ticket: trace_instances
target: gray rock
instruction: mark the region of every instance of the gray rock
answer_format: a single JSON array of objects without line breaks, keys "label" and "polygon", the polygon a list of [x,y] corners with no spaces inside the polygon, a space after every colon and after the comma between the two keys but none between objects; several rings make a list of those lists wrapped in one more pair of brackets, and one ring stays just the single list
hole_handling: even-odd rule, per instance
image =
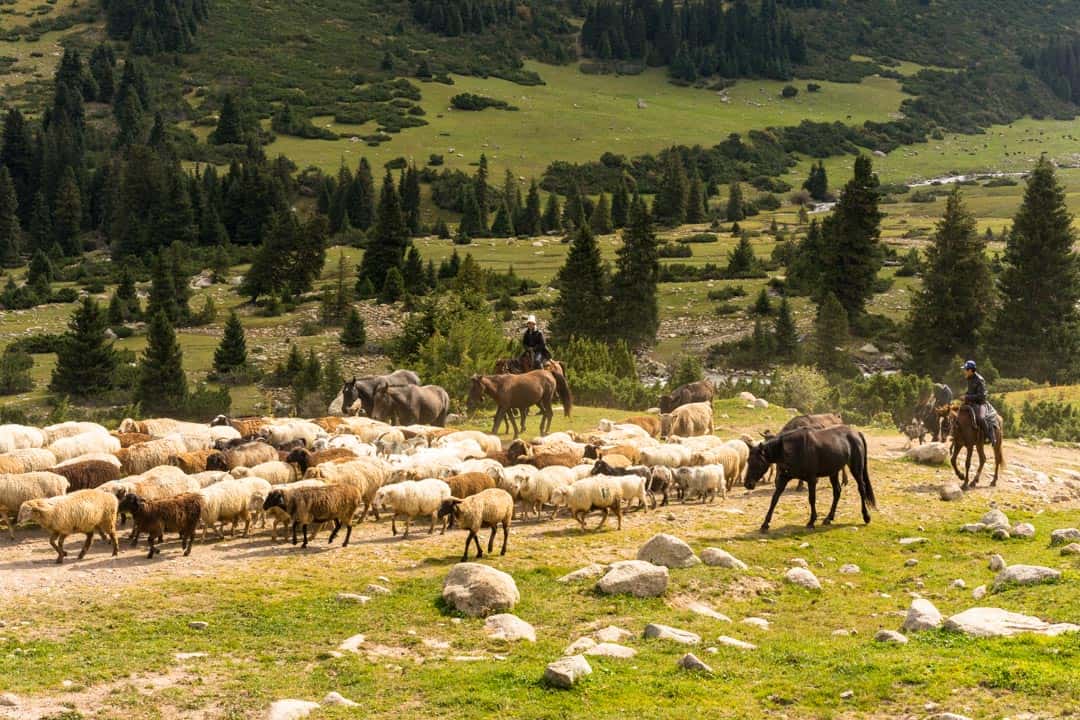
[{"label": "gray rock", "polygon": [[969,717],[949,712],[942,712],[940,713],[936,713],[926,718],[926,720],[971,720]]},{"label": "gray rock", "polygon": [[731,622],[731,618],[724,614],[717,611],[708,605],[698,601],[692,601],[685,604],[685,609],[700,615],[724,622]]},{"label": "gray rock", "polygon": [[700,557],[702,561],[705,565],[740,570],[747,570],[747,565],[729,553],[719,548],[709,547],[703,550]]},{"label": "gray rock", "polygon": [[854,697],[854,691],[849,689],[842,692],[839,696],[842,699],[850,699]]},{"label": "gray rock", "polygon": [[993,587],[995,591],[1000,590],[1010,585],[1031,585],[1054,581],[1058,580],[1061,576],[1061,572],[1055,569],[1041,566],[1019,564],[1008,567],[1000,572],[994,580]]},{"label": "gray rock", "polygon": [[839,569],[840,574],[858,574],[861,572],[861,568],[855,564],[850,563],[842,565]]},{"label": "gray rock", "polygon": [[906,451],[903,457],[919,464],[934,465],[940,465],[945,463],[948,459],[950,454],[947,446],[942,443],[936,443],[932,442],[922,445],[915,446]]},{"label": "gray rock", "polygon": [[675,569],[692,567],[701,563],[700,559],[696,556],[690,546],[682,540],[672,535],[665,533],[661,533],[654,536],[640,548],[637,554],[637,559],[657,565]]},{"label": "gray rock", "polygon": [[580,679],[592,673],[592,668],[582,655],[575,655],[557,660],[547,665],[544,674],[544,680],[549,684],[555,687],[566,689],[573,687]]},{"label": "gray rock", "polygon": [[704,672],[710,674],[713,672],[711,667],[691,653],[688,653],[681,657],[678,663],[679,667],[691,671]]},{"label": "gray rock", "polygon": [[302,700],[290,699],[284,699],[273,702],[270,707],[266,716],[266,720],[295,720],[306,717],[312,712],[320,707],[317,703]]},{"label": "gray rock", "polygon": [[638,653],[635,649],[616,643],[603,642],[595,645],[584,652],[585,655],[611,658],[618,659],[629,659],[634,657]]},{"label": "gray rock", "polygon": [[915,632],[935,629],[941,627],[944,621],[943,617],[936,607],[928,600],[919,598],[912,601],[902,626],[902,630],[906,632]]},{"label": "gray rock", "polygon": [[352,593],[341,592],[336,595],[336,599],[342,602],[347,602],[359,604],[365,604],[371,600],[369,596]]},{"label": "gray rock", "polygon": [[349,707],[356,707],[360,704],[348,699],[336,692],[331,691],[323,698],[322,705]]},{"label": "gray rock", "polygon": [[903,645],[908,643],[908,638],[904,635],[895,631],[881,629],[874,635],[874,640],[882,643]]},{"label": "gray rock", "polygon": [[373,595],[383,595],[390,594],[391,590],[384,586],[376,584],[370,584],[364,589]]},{"label": "gray rock", "polygon": [[1070,543],[1061,549],[1061,555],[1065,556],[1076,555],[1080,555],[1080,543]]},{"label": "gray rock", "polygon": [[904,562],[905,567],[915,567],[919,563],[918,559],[914,558],[909,558]]},{"label": "gray rock", "polygon": [[4,693],[0,695],[0,706],[7,707],[17,707],[20,703],[20,699],[12,693]]},{"label": "gray rock", "polygon": [[644,638],[651,639],[668,640],[682,644],[686,644],[695,645],[700,643],[700,636],[692,632],[686,631],[662,624],[650,623],[645,627],[644,634]]},{"label": "gray rock", "polygon": [[594,563],[558,578],[558,582],[564,583],[575,582],[602,576],[608,568],[604,565]]},{"label": "gray rock", "polygon": [[1035,527],[1030,523],[1018,523],[1010,530],[1010,534],[1014,537],[1029,539],[1035,537],[1036,531]]},{"label": "gray rock", "polygon": [[491,638],[497,640],[513,641],[526,640],[530,642],[536,642],[536,633],[532,625],[511,614],[496,614],[488,617],[485,622],[484,631]]},{"label": "gray rock", "polygon": [[983,523],[969,523],[961,526],[960,531],[963,532],[973,533],[977,533],[981,532],[985,530],[987,526]]},{"label": "gray rock", "polygon": [[820,582],[813,572],[805,568],[797,567],[793,567],[786,572],[785,576],[785,580],[790,583],[812,590],[820,590],[821,586]]},{"label": "gray rock", "polygon": [[763,630],[767,630],[771,627],[769,621],[764,618],[756,617],[747,617],[742,620],[742,624],[748,625]]},{"label": "gray rock", "polygon": [[180,652],[174,654],[174,658],[178,661],[184,661],[186,660],[207,657],[207,653],[203,652]]},{"label": "gray rock", "polygon": [[360,647],[365,641],[365,636],[362,634],[357,634],[346,639],[339,645],[338,650],[350,652],[358,652]]},{"label": "gray rock", "polygon": [[753,403],[754,409],[764,409],[769,407],[768,401],[763,398],[756,398]]},{"label": "gray rock", "polygon": [[1080,541],[1080,529],[1074,528],[1065,528],[1052,531],[1051,536],[1051,546],[1057,546]]},{"label": "gray rock", "polygon": [[940,488],[939,493],[940,499],[944,501],[954,501],[962,499],[964,495],[964,493],[961,487],[958,483],[952,482],[954,483],[947,483]]},{"label": "gray rock", "polygon": [[958,578],[953,580],[949,585],[949,589],[966,589],[966,582],[962,579]]},{"label": "gray rock", "polygon": [[980,600],[985,597],[988,591],[986,585],[980,585],[973,590],[972,595],[975,600]]},{"label": "gray rock", "polygon": [[1007,563],[1001,555],[996,553],[991,556],[989,562],[989,569],[995,572],[999,572],[1007,567]]},{"label": "gray rock", "polygon": [[1010,527],[1011,524],[1006,514],[1002,511],[1000,509],[994,508],[985,513],[980,520],[981,523],[988,526],[1001,526]]},{"label": "gray rock", "polygon": [[597,645],[596,641],[589,637],[581,637],[570,645],[564,650],[564,655],[576,655],[581,654],[594,647]]},{"label": "gray rock", "polygon": [[900,545],[905,546],[920,544],[928,542],[928,539],[924,537],[906,537],[902,538],[898,541]]},{"label": "gray rock", "polygon": [[593,636],[600,642],[617,643],[634,636],[631,632],[615,626],[608,626],[593,633]]},{"label": "gray rock", "polygon": [[195,630],[204,630],[208,628],[208,622],[202,621],[192,621],[188,623],[188,627]]},{"label": "gray rock", "polygon": [[634,560],[613,563],[606,574],[598,581],[596,588],[604,594],[628,594],[641,598],[662,596],[666,591],[669,578],[668,567],[655,565],[646,561]]},{"label": "gray rock", "polygon": [[1010,539],[1011,535],[1008,529],[1003,527],[995,527],[992,532],[991,537],[996,540],[1006,540]]},{"label": "gray rock", "polygon": [[808,568],[809,566],[808,562],[803,558],[791,558],[788,562],[789,565],[793,567]]},{"label": "gray rock", "polygon": [[751,643],[727,636],[720,636],[716,639],[718,643],[725,646],[745,650],[753,650],[757,649],[757,646]]},{"label": "gray rock", "polygon": [[447,603],[459,612],[472,617],[481,617],[512,609],[520,599],[520,594],[513,579],[509,574],[482,564],[466,562],[455,565],[448,574],[444,582],[442,596]]},{"label": "gray rock", "polygon": [[1080,626],[1068,623],[1050,624],[1038,618],[991,607],[975,607],[947,618],[944,625],[946,629],[977,637],[992,637],[1009,636],[1026,633],[1054,636],[1061,634],[1080,631]]}]

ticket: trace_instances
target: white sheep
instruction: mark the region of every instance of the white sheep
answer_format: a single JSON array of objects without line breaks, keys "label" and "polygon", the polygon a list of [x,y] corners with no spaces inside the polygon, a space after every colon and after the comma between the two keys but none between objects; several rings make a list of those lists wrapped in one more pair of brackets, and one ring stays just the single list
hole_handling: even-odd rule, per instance
[{"label": "white sheep", "polygon": [[374,499],[378,490],[390,480],[392,469],[390,465],[381,459],[370,457],[341,462],[323,463],[307,471],[304,479],[318,479],[330,484],[345,484],[354,486],[360,491],[364,509],[359,522],[363,522],[370,510],[374,511],[374,517],[378,521],[378,508],[374,504]]},{"label": "white sheep", "polygon": [[668,438],[668,442],[685,446],[696,452],[700,452],[710,450],[724,445],[726,443],[720,437],[713,435],[707,435],[688,437],[682,437],[674,435]]},{"label": "white sheep", "polygon": [[223,471],[216,471],[211,470],[194,473],[189,476],[200,484],[201,488],[205,488],[227,479],[233,479],[229,472]]},{"label": "white sheep", "polygon": [[[718,464],[724,466],[725,476],[725,491],[730,488],[735,478],[740,477],[743,465],[741,453],[734,447],[725,444],[720,446],[692,453],[692,465],[697,466],[714,465]],[[743,443],[738,441],[741,446]]]},{"label": "white sheep", "polygon": [[469,459],[462,462],[459,467],[459,472],[462,474],[473,472],[480,472],[488,475],[498,483],[504,475],[504,468],[498,461],[490,458],[479,458],[475,459]]},{"label": "white sheep", "polygon": [[588,513],[594,510],[603,510],[603,516],[596,529],[603,527],[610,512],[615,511],[620,531],[622,514],[622,487],[621,478],[598,475],[586,478],[567,487],[555,489],[551,500],[559,506],[566,506],[574,518],[581,526],[582,530],[586,529],[585,518]]},{"label": "white sheep", "polygon": [[377,449],[372,443],[363,441],[361,438],[353,434],[339,434],[328,438],[317,440],[313,446],[313,450],[317,451],[329,449],[346,449],[351,451],[359,457],[370,456],[375,456],[377,453]]},{"label": "white sheep", "polygon": [[[521,517],[526,519],[530,511],[534,512],[539,521],[541,511],[544,505],[553,505],[552,498],[554,491],[560,488],[564,488],[574,483],[576,478],[569,468],[558,466],[550,466],[539,471],[533,476],[526,478],[520,487],[519,498],[522,502]],[[550,518],[554,518],[559,506],[554,506]]]},{"label": "white sheep", "polygon": [[463,440],[471,440],[478,443],[485,455],[497,453],[502,450],[502,445],[501,440],[498,436],[485,433],[478,431],[456,431],[442,436],[435,440],[433,444],[437,447],[441,447],[456,444]]},{"label": "white sheep", "polygon": [[25,448],[15,450],[0,456],[0,472],[7,473],[21,473],[47,470],[57,465],[55,456],[52,452],[44,448]]},{"label": "white sheep", "polygon": [[73,457],[69,459],[57,462],[54,467],[64,467],[72,464],[90,461],[97,461],[106,462],[113,465],[119,470],[122,466],[119,458],[114,454],[110,452],[95,452]]},{"label": "white sheep", "polygon": [[63,496],[45,499],[35,499],[25,502],[19,513],[19,522],[33,521],[50,533],[50,544],[58,553],[56,563],[61,564],[67,553],[62,547],[68,535],[85,532],[86,538],[78,559],[82,559],[90,548],[95,530],[112,543],[112,556],[118,555],[118,541],[116,536],[117,498],[97,489],[87,489]]},{"label": "white sheep", "polygon": [[503,477],[496,481],[498,487],[508,492],[517,501],[520,497],[520,491],[523,484],[530,478],[535,476],[540,470],[530,465],[514,465],[503,468]]},{"label": "white sheep", "polygon": [[[375,508],[383,508],[392,511],[392,534],[396,535],[396,518],[401,517],[405,518],[405,530],[403,536],[407,538],[412,518],[422,516],[430,517],[431,523],[428,534],[433,533],[438,511],[443,500],[451,496],[450,486],[442,480],[429,478],[423,480],[402,482],[384,486],[376,492],[374,502]],[[445,533],[446,523],[445,517],[442,524],[442,533]]]},{"label": "white sheep", "polygon": [[629,511],[632,500],[638,499],[640,508],[644,511],[648,511],[648,485],[646,479],[640,475],[633,473],[620,476],[616,476],[620,482],[624,502],[627,510]]},{"label": "white sheep", "polygon": [[726,484],[724,466],[719,464],[693,467],[686,467],[675,469],[675,480],[684,492],[683,498],[684,502],[692,496],[700,496],[702,503],[713,501],[718,493],[722,499],[726,496]]},{"label": "white sheep", "polygon": [[724,447],[730,448],[738,455],[739,461],[738,466],[732,474],[726,476],[726,489],[730,491],[734,486],[736,482],[742,483],[749,463],[750,447],[744,439],[740,438],[735,438],[724,443]]},{"label": "white sheep", "polygon": [[0,454],[28,448],[42,448],[45,444],[46,436],[40,429],[30,426],[14,424],[0,425]]},{"label": "white sheep", "polygon": [[661,466],[674,468],[689,465],[692,458],[692,451],[687,447],[682,445],[669,443],[651,447],[642,448],[641,452],[640,463],[649,467]]},{"label": "white sheep", "polygon": [[231,534],[235,535],[238,523],[242,520],[244,524],[243,536],[247,537],[251,522],[251,509],[257,496],[260,507],[270,491],[270,483],[260,478],[247,477],[221,481],[197,491],[203,496],[206,506],[201,520],[204,542],[210,527],[214,528],[219,537],[224,538],[224,523],[232,522]]},{"label": "white sheep", "polygon": [[48,448],[57,458],[60,462],[93,453],[116,453],[122,448],[119,439],[104,432],[92,431],[61,438],[50,444]]},{"label": "white sheep", "polygon": [[172,434],[165,437],[133,445],[127,448],[119,449],[115,453],[121,462],[121,470],[128,475],[135,475],[143,473],[153,468],[169,464],[169,458],[173,455],[190,451],[179,434]]},{"label": "white sheep", "polygon": [[90,432],[99,432],[97,433],[108,435],[109,431],[103,426],[97,423],[85,421],[67,421],[61,423],[50,425],[42,429],[45,436],[45,445],[48,446],[61,439]]},{"label": "white sheep", "polygon": [[242,466],[233,469],[229,472],[235,478],[251,476],[261,477],[273,484],[283,484],[293,482],[300,479],[297,467],[289,463],[281,461],[271,461],[258,464],[249,468]]},{"label": "white sheep", "polygon": [[713,418],[713,411],[711,402],[699,402],[686,404],[676,408],[669,414],[661,415],[662,433],[665,437],[673,435],[683,437],[711,435],[714,429]]},{"label": "white sheep", "polygon": [[303,442],[306,447],[312,447],[316,440],[328,437],[327,431],[314,423],[304,420],[291,419],[283,421],[277,421],[273,424],[260,428],[259,437],[275,447],[280,447],[298,440]]},{"label": "white sheep", "polygon": [[19,515],[21,505],[31,500],[49,498],[64,494],[69,486],[69,481],[64,477],[55,473],[38,471],[29,473],[0,475],[0,515],[7,524],[10,539],[14,540],[14,519]]}]

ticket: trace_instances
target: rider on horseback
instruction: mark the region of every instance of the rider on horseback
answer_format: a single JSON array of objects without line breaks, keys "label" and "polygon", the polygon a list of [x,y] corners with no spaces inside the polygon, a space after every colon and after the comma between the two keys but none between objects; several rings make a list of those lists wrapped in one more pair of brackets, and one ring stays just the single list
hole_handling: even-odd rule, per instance
[{"label": "rider on horseback", "polygon": [[986,439],[991,445],[995,445],[994,424],[989,422],[986,416],[988,403],[988,394],[985,380],[976,370],[976,363],[972,360],[967,360],[962,367],[968,382],[967,390],[964,396],[964,404],[972,407],[977,423],[982,430]]},{"label": "rider on horseback", "polygon": [[524,334],[523,344],[535,369],[543,368],[546,361],[550,359],[550,355],[547,349],[544,337],[541,331],[537,329],[536,317],[533,315],[529,315],[527,321],[527,328]]}]

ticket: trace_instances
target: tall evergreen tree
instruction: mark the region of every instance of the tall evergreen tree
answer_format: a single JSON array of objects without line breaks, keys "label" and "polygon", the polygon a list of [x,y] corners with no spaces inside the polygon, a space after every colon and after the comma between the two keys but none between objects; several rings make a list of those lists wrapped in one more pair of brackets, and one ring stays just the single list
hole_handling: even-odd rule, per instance
[{"label": "tall evergreen tree", "polygon": [[349,218],[352,226],[366,231],[374,223],[376,215],[375,208],[375,191],[372,170],[366,158],[361,158],[347,196],[347,205]]},{"label": "tall evergreen tree", "polygon": [[29,264],[26,278],[27,284],[40,301],[47,301],[51,295],[51,284],[55,279],[55,271],[53,265],[46,254],[39,249],[34,254]]},{"label": "tall evergreen tree", "polygon": [[785,361],[793,361],[797,359],[799,342],[797,330],[791,311],[791,307],[787,297],[783,297],[777,311],[774,327],[774,342],[775,352],[778,358]]},{"label": "tall evergreen tree", "polygon": [[30,130],[25,118],[19,109],[10,107],[5,115],[0,146],[0,164],[7,168],[17,196],[18,215],[24,229],[29,229],[31,214],[34,203],[34,196],[38,189],[35,177],[35,152]]},{"label": "tall evergreen tree", "polygon": [[114,295],[121,305],[122,322],[138,319],[142,313],[134,279],[128,266],[125,264],[121,270],[120,280]]},{"label": "tall evergreen tree", "polygon": [[815,361],[820,369],[828,373],[842,372],[851,363],[846,354],[845,346],[849,339],[848,316],[843,306],[834,294],[829,293],[818,309],[815,325]]},{"label": "tall evergreen tree", "polygon": [[993,305],[993,278],[985,252],[985,241],[977,231],[975,218],[964,203],[957,185],[947,199],[945,211],[927,250],[922,285],[912,303],[905,337],[911,357],[910,368],[918,373],[941,377],[954,356],[969,358],[978,356],[983,339],[983,333]]},{"label": "tall evergreen tree", "polygon": [[53,212],[53,233],[54,241],[59,245],[66,255],[73,256],[78,255],[82,249],[78,240],[83,214],[81,195],[73,170],[70,166],[65,169],[63,177],[57,191]]},{"label": "tall evergreen tree", "polygon": [[423,264],[419,250],[411,243],[406,253],[402,271],[402,275],[406,292],[415,295],[423,295],[427,290]]},{"label": "tall evergreen tree", "polygon": [[405,223],[412,235],[419,235],[421,224],[421,198],[419,173],[414,164],[409,166],[402,174],[401,185],[401,199]]},{"label": "tall evergreen tree", "polygon": [[39,190],[34,196],[33,212],[30,219],[29,234],[29,249],[46,251],[52,246],[52,227],[51,214],[44,193]]},{"label": "tall evergreen tree", "polygon": [[243,326],[237,314],[233,310],[225,323],[222,339],[214,353],[214,370],[219,374],[227,374],[245,368],[247,364],[246,338]]},{"label": "tall evergreen tree", "polygon": [[387,170],[383,182],[374,230],[361,262],[358,275],[358,289],[365,279],[371,282],[372,287],[382,287],[391,269],[397,269],[399,274],[408,240],[408,232],[401,210],[401,203],[389,170]]},{"label": "tall evergreen tree", "polygon": [[728,222],[737,222],[745,219],[744,201],[741,184],[737,181],[732,181],[729,186],[729,193],[725,215]]},{"label": "tall evergreen tree", "polygon": [[1064,191],[1049,160],[1043,155],[1029,176],[1023,201],[1013,220],[1013,226],[1005,246],[1004,267],[999,278],[1002,306],[993,328],[992,358],[1001,372],[1012,377],[1028,377],[1037,381],[1059,382],[1066,378],[1075,377],[1078,368],[1077,354],[1080,349],[1080,316],[1076,307],[1080,299],[1080,267],[1075,249],[1076,234],[1072,228],[1072,217],[1067,208]]},{"label": "tall evergreen tree", "polygon": [[534,236],[540,234],[542,227],[542,218],[541,201],[538,187],[535,180],[531,184],[525,201],[525,205],[521,215],[521,220],[520,227],[515,227],[519,234],[527,236]]},{"label": "tall evergreen tree", "polygon": [[601,261],[599,245],[587,224],[581,224],[571,242],[567,258],[556,279],[559,294],[554,306],[551,333],[554,340],[559,343],[564,343],[572,337],[604,338],[608,327],[606,314],[607,306],[605,301],[606,287],[605,270]]},{"label": "tall evergreen tree", "polygon": [[391,267],[387,273],[379,294],[379,303],[393,303],[403,298],[405,294],[404,280],[399,267]]},{"label": "tall evergreen tree", "polygon": [[725,275],[729,278],[741,278],[751,276],[758,268],[758,262],[747,233],[742,233],[737,245],[728,255],[728,263]]},{"label": "tall evergreen tree", "polygon": [[648,346],[654,343],[659,326],[659,313],[657,290],[660,268],[659,264],[658,245],[648,209],[639,196],[635,195],[629,209],[629,220],[622,233],[622,246],[617,250],[616,267],[611,283],[611,297],[609,313],[611,334],[615,339],[623,339],[632,347]]},{"label": "tall evergreen tree", "polygon": [[855,161],[853,177],[845,186],[832,216],[822,226],[823,253],[820,259],[821,277],[820,291],[823,295],[834,294],[844,308],[850,320],[854,320],[863,314],[867,302],[873,293],[874,282],[882,263],[880,240],[879,182],[872,170],[871,159],[860,155]]},{"label": "tall evergreen tree", "polygon": [[87,294],[72,316],[57,353],[57,364],[52,373],[49,389],[55,393],[84,397],[99,394],[112,388],[118,363],[117,355],[111,342],[106,339],[107,319],[105,314],[95,301]]},{"label": "tall evergreen tree", "polygon": [[807,234],[798,244],[797,249],[793,254],[787,269],[786,284],[788,291],[794,294],[817,295],[820,287],[820,276],[821,272],[820,259],[823,253],[823,243],[820,225],[816,219],[810,222]]},{"label": "tall evergreen tree", "polygon": [[242,144],[246,141],[241,109],[238,101],[232,93],[226,93],[215,130],[210,134],[208,140],[214,145],[230,144]]},{"label": "tall evergreen tree", "polygon": [[545,233],[559,230],[561,226],[561,219],[562,213],[558,197],[555,193],[550,193],[548,197],[544,212],[541,221],[541,230]]},{"label": "tall evergreen tree", "polygon": [[603,235],[613,233],[613,226],[609,203],[605,194],[601,192],[589,221],[590,227],[595,234]]},{"label": "tall evergreen tree", "polygon": [[580,188],[577,183],[573,183],[567,193],[565,202],[563,208],[561,223],[562,228],[568,232],[578,228],[587,223],[588,217],[585,212],[584,200]]},{"label": "tall evergreen tree", "polygon": [[7,267],[14,267],[20,264],[20,251],[21,247],[20,232],[20,226],[17,212],[18,208],[18,198],[7,166],[0,165],[0,265]]},{"label": "tall evergreen tree", "polygon": [[615,191],[612,196],[611,209],[612,224],[614,228],[620,229],[626,226],[629,216],[630,205],[631,199],[630,198],[626,176],[622,173]]},{"label": "tall evergreen tree", "polygon": [[705,206],[706,202],[704,186],[696,163],[693,163],[688,187],[686,204],[687,208],[684,219],[686,223],[690,223],[694,224],[704,222],[705,218]]},{"label": "tall evergreen tree", "polygon": [[503,197],[512,221],[516,224],[522,209],[521,194],[518,184],[511,170],[507,169],[504,176]]},{"label": "tall evergreen tree", "polygon": [[818,202],[826,201],[828,197],[828,183],[827,174],[822,160],[812,166],[808,177],[803,186],[814,200]]},{"label": "tall evergreen tree", "polygon": [[172,325],[165,313],[160,311],[151,317],[147,335],[147,345],[139,364],[135,393],[135,400],[139,402],[144,412],[156,414],[169,414],[183,409],[188,396],[187,380],[182,365],[183,356]]},{"label": "tall evergreen tree", "polygon": [[469,237],[481,237],[487,235],[487,226],[483,224],[481,208],[476,196],[475,188],[471,185],[464,185],[462,189],[463,196],[461,202],[463,211],[458,230]]},{"label": "tall evergreen tree", "polygon": [[146,311],[147,318],[152,318],[159,313],[163,313],[170,323],[176,322],[180,317],[180,309],[177,304],[177,295],[174,280],[174,275],[169,256],[166,251],[161,251],[154,259],[151,272],[151,286]]},{"label": "tall evergreen tree", "polygon": [[366,343],[366,331],[363,319],[355,307],[353,307],[347,316],[346,321],[340,336],[340,341],[343,346],[356,350],[363,348]]},{"label": "tall evergreen tree", "polygon": [[494,237],[501,237],[499,238],[511,237],[515,234],[511,212],[506,204],[500,197],[497,211],[490,230],[490,234]]},{"label": "tall evergreen tree", "polygon": [[[476,175],[474,179],[474,188],[477,205],[479,210],[478,223],[485,233],[489,225],[489,216],[492,206],[488,182],[489,174],[487,156],[482,153],[480,157]],[[479,235],[469,233],[475,237]]]},{"label": "tall evergreen tree", "polygon": [[652,213],[658,222],[668,225],[680,225],[686,220],[689,184],[684,164],[677,150],[673,149],[668,152],[658,190],[654,200]]},{"label": "tall evergreen tree", "polygon": [[105,43],[101,43],[93,50],[89,63],[89,67],[97,88],[96,100],[103,103],[111,103],[115,90],[115,71],[116,59],[111,46]]}]

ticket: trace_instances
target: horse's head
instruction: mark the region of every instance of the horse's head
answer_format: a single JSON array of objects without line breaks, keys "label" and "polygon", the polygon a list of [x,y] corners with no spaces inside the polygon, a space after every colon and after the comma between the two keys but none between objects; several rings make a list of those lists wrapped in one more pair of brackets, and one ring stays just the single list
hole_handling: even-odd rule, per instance
[{"label": "horse's head", "polygon": [[481,375],[475,374],[470,379],[470,387],[467,399],[467,411],[471,414],[475,412],[478,407],[482,404],[484,395],[484,389]]},{"label": "horse's head", "polygon": [[342,406],[343,410],[350,408],[355,403],[359,396],[356,387],[357,380],[355,376],[352,379],[344,382],[342,388]]},{"label": "horse's head", "polygon": [[771,464],[766,454],[765,443],[760,443],[750,449],[747,471],[744,485],[746,489],[750,490],[754,489],[759,481],[767,472]]}]

